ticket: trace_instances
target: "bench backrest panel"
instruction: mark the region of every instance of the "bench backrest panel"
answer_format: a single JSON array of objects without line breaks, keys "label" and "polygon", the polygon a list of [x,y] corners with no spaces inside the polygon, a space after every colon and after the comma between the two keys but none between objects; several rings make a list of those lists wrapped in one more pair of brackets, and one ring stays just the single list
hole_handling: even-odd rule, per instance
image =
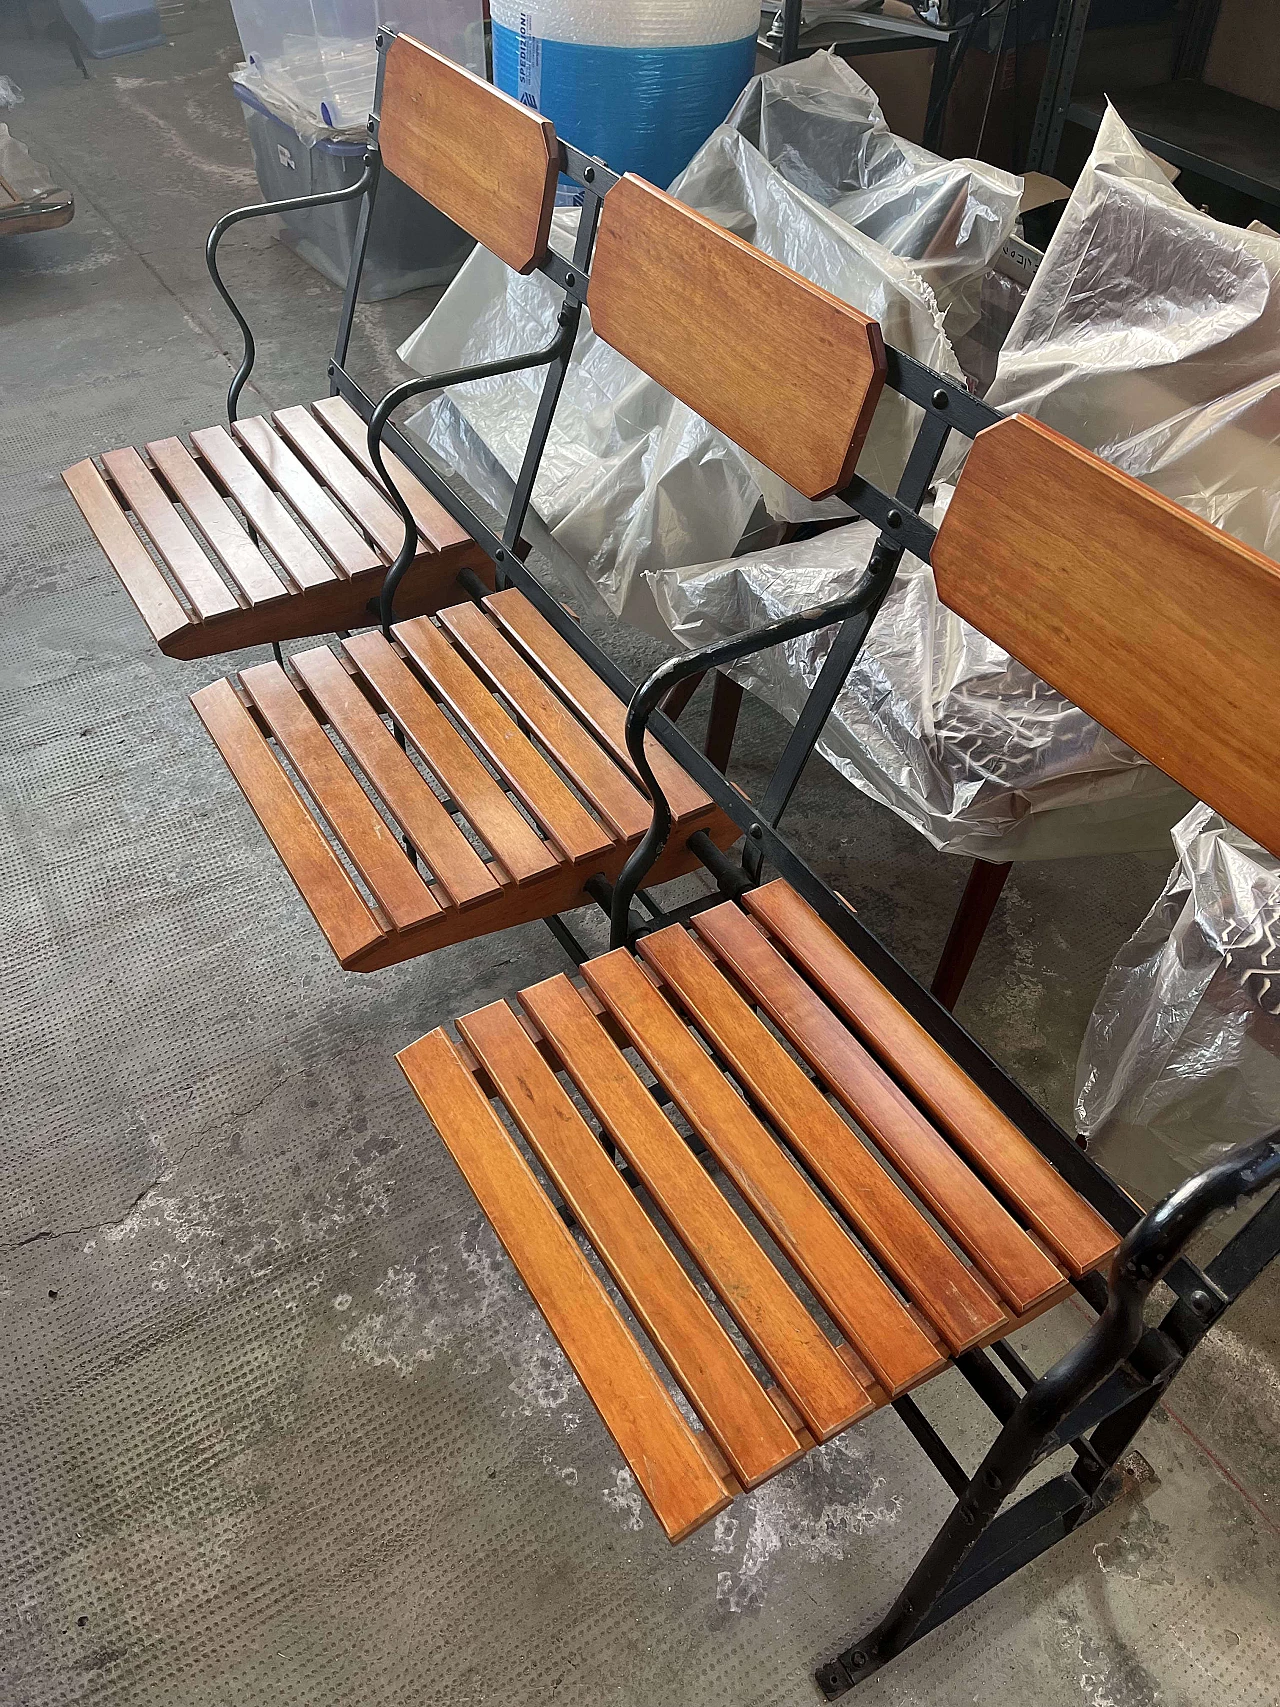
[{"label": "bench backrest panel", "polygon": [[659,383],[806,496],[817,498],[840,488],[851,476],[885,378],[884,348],[878,323],[641,179],[627,174],[605,197],[592,265],[588,300],[595,332]]},{"label": "bench backrest panel", "polygon": [[1015,415],[978,434],[931,553],[939,594],[945,603],[1164,771],[1274,853],[1280,847],[1280,566],[1031,418]]},{"label": "bench backrest panel", "polygon": [[387,49],[379,122],[379,148],[388,169],[519,273],[530,273],[546,253],[559,169],[559,149],[552,123],[408,36],[399,35]]}]

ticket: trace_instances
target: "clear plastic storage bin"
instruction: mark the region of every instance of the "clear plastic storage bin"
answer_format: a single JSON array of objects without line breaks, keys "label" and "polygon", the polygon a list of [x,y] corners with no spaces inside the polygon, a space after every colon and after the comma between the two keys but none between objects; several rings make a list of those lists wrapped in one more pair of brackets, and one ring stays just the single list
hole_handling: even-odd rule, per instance
[{"label": "clear plastic storage bin", "polygon": [[376,72],[375,34],[380,23],[390,23],[479,74],[485,75],[483,0],[283,0],[232,0],[233,13],[247,60],[259,69],[265,81],[319,124],[336,130],[363,126],[371,109]]},{"label": "clear plastic storage bin", "polygon": [[[469,236],[389,172],[384,172],[379,184],[361,283],[361,300],[378,301],[450,281],[473,246]],[[270,110],[270,93],[261,87],[254,91],[237,82],[232,85],[243,108],[264,201],[275,201],[343,189],[358,180],[363,169],[364,144],[331,132],[301,136],[285,115]],[[346,283],[354,250],[360,203],[355,200],[283,215],[281,239],[337,286]]]}]

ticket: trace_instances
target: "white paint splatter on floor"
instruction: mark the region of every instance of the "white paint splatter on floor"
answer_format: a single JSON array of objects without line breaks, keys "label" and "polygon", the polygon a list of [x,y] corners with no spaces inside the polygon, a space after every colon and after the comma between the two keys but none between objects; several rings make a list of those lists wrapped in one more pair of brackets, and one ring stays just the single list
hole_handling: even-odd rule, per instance
[{"label": "white paint splatter on floor", "polygon": [[[717,1572],[717,1601],[723,1611],[738,1613],[764,1605],[777,1555],[783,1550],[799,1552],[808,1561],[842,1560],[850,1541],[897,1522],[901,1509],[901,1496],[885,1497],[885,1478],[873,1469],[869,1445],[853,1432],[814,1450],[788,1470],[737,1502],[732,1515],[726,1511],[717,1519],[710,1551],[737,1559],[735,1565]],[[734,1553],[744,1530],[741,1553]]]}]

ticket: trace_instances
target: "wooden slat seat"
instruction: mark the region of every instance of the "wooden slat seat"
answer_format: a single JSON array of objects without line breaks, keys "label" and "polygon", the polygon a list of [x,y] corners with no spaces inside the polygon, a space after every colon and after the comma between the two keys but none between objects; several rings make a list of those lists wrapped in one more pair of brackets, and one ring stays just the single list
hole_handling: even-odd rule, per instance
[{"label": "wooden slat seat", "polygon": [[[911,1018],[786,882],[778,881],[665,928],[583,966],[581,987],[560,975],[519,994],[519,1014],[501,1002],[457,1021],[458,1040],[438,1029],[399,1055],[405,1073],[575,1367],[669,1538],[678,1540],[803,1451],[939,1374],[953,1357],[996,1341],[1062,1299],[1075,1276],[1108,1260],[1119,1238],[947,1056],[924,1050]],[[581,1280],[561,1206],[602,1261],[636,1325],[633,1331],[603,1285],[579,1311]],[[628,1349],[607,1356],[588,1319],[597,1315],[611,1342],[622,1325]],[[704,1424],[701,1432],[674,1409],[671,1390],[682,1392]],[[688,1127],[686,1138],[648,1087],[654,1079]]]},{"label": "wooden slat seat", "polygon": [[[586,883],[599,874],[612,882],[648,827],[649,809],[624,753],[596,733],[601,719],[620,728],[624,708],[599,681],[588,708],[510,643],[497,610],[535,632],[533,606],[509,591],[396,624],[392,642],[374,628],[292,655],[286,668],[274,662],[254,665],[191,696],[199,713],[344,967],[367,972],[447,944],[587,905]],[[699,787],[675,770],[682,811],[652,881],[661,883],[698,865],[686,842],[700,829],[727,847],[739,831]]]},{"label": "wooden slat seat", "polygon": [[[64,480],[160,649],[170,656],[195,659],[248,646],[367,626],[386,570],[403,543],[402,520],[373,472],[362,419],[343,399],[331,397],[234,424],[195,430],[186,444],[179,436],[105,452],[65,470]],[[434,612],[461,596],[455,577],[466,566],[493,580],[488,559],[408,470],[392,456],[387,466],[419,526],[419,553],[397,592],[396,609],[404,617]]]}]

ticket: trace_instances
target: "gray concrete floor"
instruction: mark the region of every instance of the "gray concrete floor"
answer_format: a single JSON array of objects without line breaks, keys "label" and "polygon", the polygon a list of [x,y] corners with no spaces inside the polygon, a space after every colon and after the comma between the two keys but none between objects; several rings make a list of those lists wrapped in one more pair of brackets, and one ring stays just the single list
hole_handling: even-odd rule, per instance
[{"label": "gray concrete floor", "polygon": [[[398,1072],[393,1051],[431,1026],[564,966],[542,927],[518,930],[361,980],[339,972],[185,700],[220,664],[177,665],[155,654],[58,478],[88,452],[211,423],[221,414],[231,328],[205,277],[200,247],[215,214],[257,193],[228,71],[238,55],[229,11],[217,0],[171,48],[95,66],[84,83],[60,47],[0,24],[0,65],[27,91],[10,124],[78,199],[74,224],[0,247],[3,650],[4,1193],[0,1211],[0,1703],[149,1702],[806,1704],[812,1666],[880,1613],[947,1508],[946,1492],[892,1414],[878,1416],[749,1498],[679,1551],[667,1546]],[[1215,1334],[1141,1438],[1156,1481],[907,1655],[863,1690],[861,1703],[1033,1701],[1052,1707],[1243,1707],[1280,1701],[1277,1287],[1265,1283]],[[1168,861],[1158,856],[1018,868],[960,1009],[982,1040],[1064,1119],[1083,1023],[1107,963],[1159,889]],[[932,966],[965,874],[814,764],[790,820],[797,840],[917,971]],[[230,265],[262,330],[257,407],[317,396],[338,293],[256,225],[232,239]],[[429,304],[411,297],[361,311],[355,361],[377,383],[396,375],[394,347]],[[778,748],[779,726],[755,706],[746,714],[736,774],[750,788]],[[930,1387],[925,1408],[980,1440],[967,1390],[950,1376]],[[1066,1305],[1024,1337],[1023,1350],[1043,1366],[1081,1325]],[[648,643],[618,632],[607,641],[633,671],[653,654]]]}]

